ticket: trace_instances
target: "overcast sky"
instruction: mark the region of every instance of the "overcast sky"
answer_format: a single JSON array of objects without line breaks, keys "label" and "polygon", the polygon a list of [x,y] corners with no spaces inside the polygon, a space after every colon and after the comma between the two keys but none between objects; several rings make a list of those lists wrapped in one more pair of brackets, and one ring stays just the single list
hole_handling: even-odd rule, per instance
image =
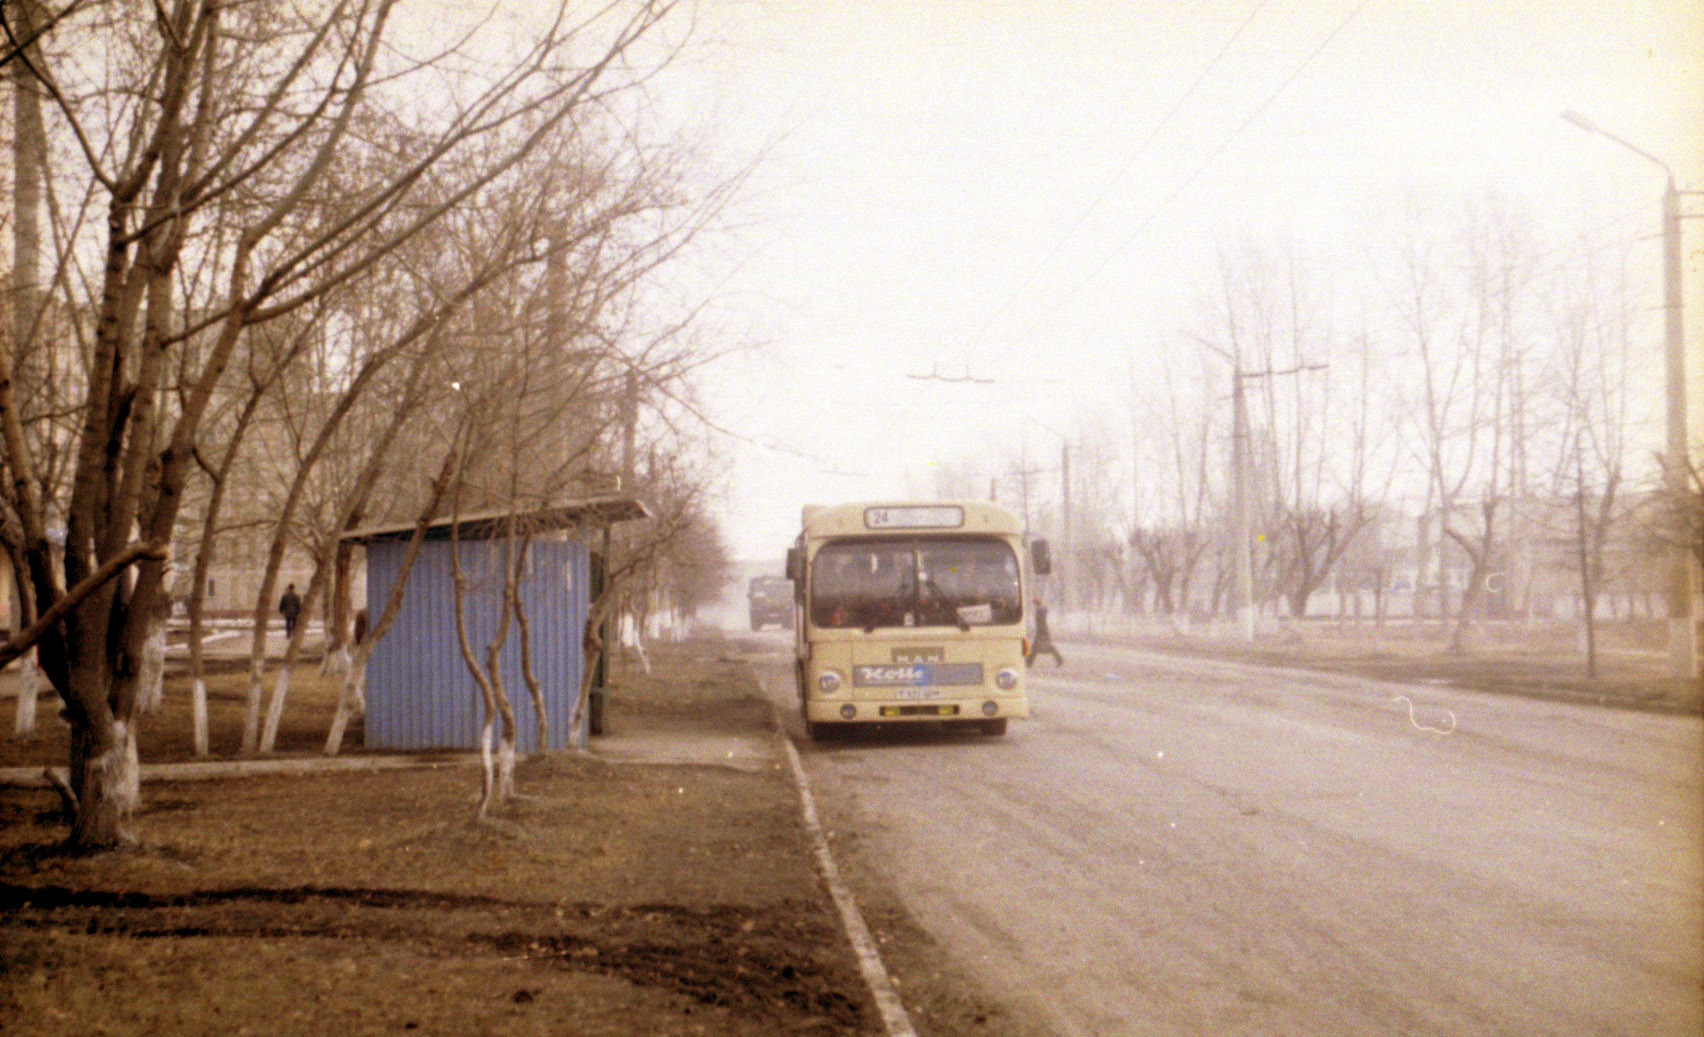
[{"label": "overcast sky", "polygon": [[[714,0],[703,5],[689,58],[657,84],[729,161],[764,154],[737,215],[743,226],[723,253],[737,268],[721,291],[718,321],[765,346],[719,364],[706,383],[715,419],[737,433],[725,531],[738,557],[778,557],[797,529],[799,504],[905,493],[930,466],[1023,442],[1050,455],[1087,413],[1120,409],[1131,370],[1151,370],[1155,351],[1174,346],[1221,251],[1241,240],[1290,241],[1346,264],[1417,194],[1464,200],[1494,190],[1554,229],[1604,225],[1630,241],[1655,236],[1663,174],[1649,162],[1559,118],[1569,108],[1666,159],[1687,187],[1704,187],[1704,2],[1695,0],[1202,0],[1186,3],[905,0]],[[1690,279],[1699,282],[1701,222],[1688,224]],[[1687,324],[1696,356],[1704,303],[1694,287]],[[921,381],[928,373],[993,381]]]}]

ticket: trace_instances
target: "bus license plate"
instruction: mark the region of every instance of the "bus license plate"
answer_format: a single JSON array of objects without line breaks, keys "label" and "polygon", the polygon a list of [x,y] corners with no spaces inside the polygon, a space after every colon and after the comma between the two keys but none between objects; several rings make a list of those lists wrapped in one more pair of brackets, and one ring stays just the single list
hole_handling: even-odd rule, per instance
[{"label": "bus license plate", "polygon": [[913,687],[911,688],[900,688],[895,690],[895,697],[904,700],[935,699],[941,695],[939,689],[932,687]]}]

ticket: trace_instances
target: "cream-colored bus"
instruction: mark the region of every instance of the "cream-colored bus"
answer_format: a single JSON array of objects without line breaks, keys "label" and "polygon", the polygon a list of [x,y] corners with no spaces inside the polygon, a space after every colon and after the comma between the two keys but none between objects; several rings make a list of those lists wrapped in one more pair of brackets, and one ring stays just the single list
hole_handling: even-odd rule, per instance
[{"label": "cream-colored bus", "polygon": [[[817,739],[841,724],[936,721],[974,726],[990,736],[1004,734],[1009,718],[1028,716],[1024,663],[1030,595],[1024,557],[1023,526],[1015,515],[991,502],[969,501],[880,502],[804,507],[801,534],[787,556],[787,574],[794,583],[798,690],[808,734]],[[1030,570],[1041,576],[1048,571],[1047,543],[1032,544]]]}]

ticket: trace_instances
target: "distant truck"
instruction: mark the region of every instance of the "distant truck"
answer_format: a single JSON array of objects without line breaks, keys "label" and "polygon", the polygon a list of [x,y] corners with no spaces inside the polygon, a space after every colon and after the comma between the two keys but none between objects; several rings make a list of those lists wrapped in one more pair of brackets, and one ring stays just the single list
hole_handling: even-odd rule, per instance
[{"label": "distant truck", "polygon": [[793,624],[793,583],[782,577],[764,575],[752,577],[748,584],[748,598],[751,630],[757,631],[770,622],[789,629]]}]

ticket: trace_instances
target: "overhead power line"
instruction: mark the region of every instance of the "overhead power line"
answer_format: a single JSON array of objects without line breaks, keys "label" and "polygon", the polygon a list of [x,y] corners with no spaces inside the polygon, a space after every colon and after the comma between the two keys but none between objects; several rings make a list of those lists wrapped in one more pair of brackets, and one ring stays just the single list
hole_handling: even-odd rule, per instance
[{"label": "overhead power line", "polygon": [[1223,140],[1207,156],[1195,169],[1137,224],[1130,234],[1084,277],[1058,297],[1034,319],[1020,330],[1018,337],[1022,339],[1030,334],[1094,280],[1139,237],[1151,228],[1155,220],[1203,174],[1241,135],[1257,119],[1300,77],[1302,73],[1348,26],[1372,1],[1361,0],[1303,59],[1279,85]]},{"label": "overhead power line", "polygon": [[[1112,190],[1169,126],[1242,36],[1258,14],[1265,8],[1267,0],[1259,0],[1172,106],[1130,155],[1104,183],[1098,193],[1058,237],[1046,255],[1032,266],[1029,273],[1017,289],[1004,298],[1009,300],[1018,298],[1034,286],[1041,273],[1111,194]],[[965,348],[973,346],[1009,306],[1009,301],[993,308],[986,319],[968,338]]]}]

